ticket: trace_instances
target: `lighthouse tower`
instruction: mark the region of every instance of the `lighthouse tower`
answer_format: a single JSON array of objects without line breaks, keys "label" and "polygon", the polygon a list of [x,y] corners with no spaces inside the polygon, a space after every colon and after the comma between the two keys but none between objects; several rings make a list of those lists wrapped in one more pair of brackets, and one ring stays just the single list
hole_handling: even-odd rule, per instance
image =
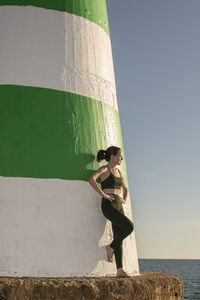
[{"label": "lighthouse tower", "polygon": [[[100,165],[94,160],[98,150],[114,145],[120,147],[124,153],[118,110],[110,39],[105,0],[1,0],[0,5],[0,241],[0,276],[68,277],[73,276],[97,276],[112,275],[116,273],[116,266],[106,261],[105,245],[112,240],[111,223],[106,220],[101,211],[101,197],[88,185],[88,178]],[[124,257],[124,268],[131,276],[139,272],[134,232],[123,241]],[[126,215],[132,220],[131,202],[129,198],[124,207]],[[126,164],[124,159],[121,167],[127,182]]]}]

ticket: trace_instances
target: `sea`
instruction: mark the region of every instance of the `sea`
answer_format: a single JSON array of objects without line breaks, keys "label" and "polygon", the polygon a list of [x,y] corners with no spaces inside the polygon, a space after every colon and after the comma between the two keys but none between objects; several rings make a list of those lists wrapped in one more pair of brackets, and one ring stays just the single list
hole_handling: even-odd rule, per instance
[{"label": "sea", "polygon": [[182,278],[184,282],[184,300],[200,300],[200,259],[196,260],[190,259],[139,259],[139,262],[140,272],[159,272],[178,275],[178,276]]}]

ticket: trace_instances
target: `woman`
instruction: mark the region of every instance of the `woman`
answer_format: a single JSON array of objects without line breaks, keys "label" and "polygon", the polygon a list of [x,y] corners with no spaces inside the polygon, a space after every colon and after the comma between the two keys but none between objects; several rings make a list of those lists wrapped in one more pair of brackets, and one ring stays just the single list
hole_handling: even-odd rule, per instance
[{"label": "woman", "polygon": [[[121,150],[120,148],[114,146],[110,146],[107,150],[100,150],[97,155],[97,161],[99,162],[104,159],[109,163],[101,167],[89,178],[89,182],[92,187],[102,196],[101,208],[104,215],[107,219],[111,221],[112,225],[113,235],[114,238],[111,244],[106,246],[107,258],[109,262],[113,262],[113,255],[115,255],[116,264],[117,268],[117,277],[131,277],[123,270],[122,261],[122,243],[125,238],[130,235],[134,228],[134,224],[124,215],[124,211],[121,203],[126,203],[128,192],[127,186],[125,182],[122,174],[120,170],[116,166],[121,164],[122,160],[123,160]],[[100,176],[101,188],[96,181]],[[120,197],[121,191],[121,186],[123,190],[123,198]]]}]

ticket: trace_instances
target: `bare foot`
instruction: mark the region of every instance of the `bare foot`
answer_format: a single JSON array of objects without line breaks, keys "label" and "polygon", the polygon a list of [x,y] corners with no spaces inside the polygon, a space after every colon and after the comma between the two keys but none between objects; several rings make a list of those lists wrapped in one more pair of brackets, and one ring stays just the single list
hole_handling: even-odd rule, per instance
[{"label": "bare foot", "polygon": [[113,259],[114,249],[109,246],[111,245],[108,245],[106,246],[107,258],[109,262],[113,262]]},{"label": "bare foot", "polygon": [[118,268],[120,269],[117,269],[117,275],[115,276],[119,277],[130,278],[132,277],[130,276],[121,268]]}]

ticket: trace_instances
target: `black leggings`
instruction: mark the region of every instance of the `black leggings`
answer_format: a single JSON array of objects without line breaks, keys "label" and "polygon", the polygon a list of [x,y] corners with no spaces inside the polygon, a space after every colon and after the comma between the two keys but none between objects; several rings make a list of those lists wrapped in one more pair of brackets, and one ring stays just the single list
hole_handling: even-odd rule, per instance
[{"label": "black leggings", "polygon": [[127,218],[124,214],[124,212],[120,198],[118,195],[114,195],[115,199],[115,200],[111,201],[107,199],[103,198],[102,199],[101,205],[102,211],[104,215],[107,219],[111,221],[112,225],[113,235],[114,239],[110,245],[114,250],[115,257],[117,269],[122,267],[122,245],[123,239],[124,239],[133,231],[134,227],[134,225],[131,220]]}]

